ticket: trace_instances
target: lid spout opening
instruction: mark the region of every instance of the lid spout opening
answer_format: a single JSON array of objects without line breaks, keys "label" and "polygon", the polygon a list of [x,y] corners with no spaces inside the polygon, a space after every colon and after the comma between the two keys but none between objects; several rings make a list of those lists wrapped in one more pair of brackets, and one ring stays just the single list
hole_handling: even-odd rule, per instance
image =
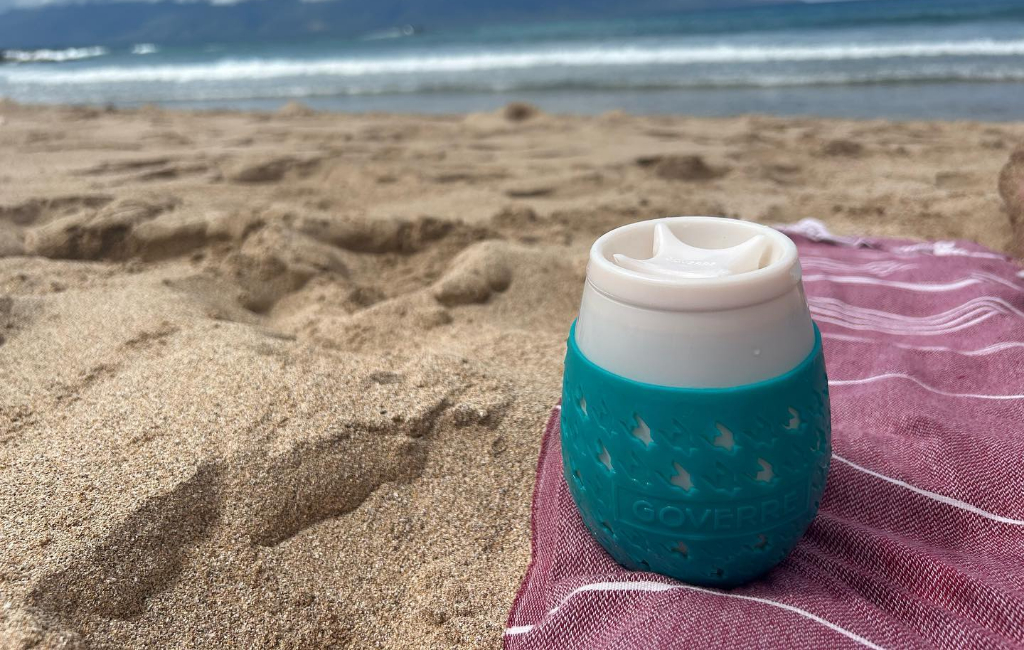
[{"label": "lid spout opening", "polygon": [[736,275],[762,269],[770,263],[771,241],[764,235],[758,234],[739,244],[725,248],[700,248],[681,241],[665,223],[657,223],[654,228],[652,257],[648,259],[637,259],[618,252],[612,255],[615,264],[624,269],[645,275],[663,278],[711,278]]}]

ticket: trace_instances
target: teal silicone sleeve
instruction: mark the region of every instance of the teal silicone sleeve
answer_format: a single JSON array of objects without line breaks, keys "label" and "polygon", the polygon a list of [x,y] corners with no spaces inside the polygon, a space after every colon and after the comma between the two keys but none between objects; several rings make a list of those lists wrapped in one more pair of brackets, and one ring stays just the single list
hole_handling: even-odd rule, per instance
[{"label": "teal silicone sleeve", "polygon": [[614,559],[628,568],[661,573],[692,584],[726,587],[746,582],[769,570],[788,555],[817,514],[831,459],[831,427],[827,380],[819,330],[815,327],[815,345],[807,358],[786,374],[758,383],[732,388],[685,389],[644,384],[610,373],[586,359],[575,343],[575,323],[569,335],[564,372],[561,432],[564,476],[587,528]]}]

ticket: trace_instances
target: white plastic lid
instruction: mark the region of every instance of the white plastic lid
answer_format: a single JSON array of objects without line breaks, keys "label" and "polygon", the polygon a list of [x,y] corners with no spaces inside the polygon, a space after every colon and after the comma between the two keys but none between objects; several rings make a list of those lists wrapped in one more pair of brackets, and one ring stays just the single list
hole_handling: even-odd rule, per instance
[{"label": "white plastic lid", "polygon": [[602,292],[630,304],[660,309],[715,310],[746,306],[771,299],[788,291],[801,280],[796,245],[783,233],[759,224],[717,217],[674,217],[634,223],[608,232],[597,240],[591,249],[587,278]]},{"label": "white plastic lid", "polygon": [[757,382],[783,374],[800,363],[814,347],[814,333],[801,282],[801,271],[795,244],[781,232],[759,224],[717,217],[674,217],[637,223],[618,228],[600,237],[592,247],[576,334],[581,352],[596,364],[612,372],[642,382],[679,387],[727,387]]}]

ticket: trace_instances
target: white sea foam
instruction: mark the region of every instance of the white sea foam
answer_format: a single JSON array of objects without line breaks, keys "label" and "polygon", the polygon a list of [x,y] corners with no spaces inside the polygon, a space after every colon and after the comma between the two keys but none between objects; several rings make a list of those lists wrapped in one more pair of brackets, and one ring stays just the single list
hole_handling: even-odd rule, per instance
[{"label": "white sea foam", "polygon": [[[308,76],[359,77],[394,74],[452,73],[497,70],[511,70],[550,67],[595,67],[706,64],[791,62],[984,56],[989,57],[1024,56],[1024,40],[1003,40],[979,39],[967,41],[805,46],[640,46],[552,48],[513,52],[483,52],[468,54],[420,55],[380,58],[262,59],[224,59],[206,63],[133,66],[103,66],[80,70],[0,69],[0,77],[11,83],[50,85],[137,82],[185,83],[191,82],[271,79]],[[1014,76],[1005,70],[986,77],[983,68],[957,76],[1002,80]],[[778,76],[774,83],[770,78],[762,85],[781,85],[800,81]],[[829,82],[811,78],[810,83]]]},{"label": "white sea foam", "polygon": [[21,50],[7,50],[2,52],[3,59],[19,63],[48,62],[63,62],[103,56],[109,52],[106,48],[98,46],[93,47],[71,48],[57,50],[53,49]]}]

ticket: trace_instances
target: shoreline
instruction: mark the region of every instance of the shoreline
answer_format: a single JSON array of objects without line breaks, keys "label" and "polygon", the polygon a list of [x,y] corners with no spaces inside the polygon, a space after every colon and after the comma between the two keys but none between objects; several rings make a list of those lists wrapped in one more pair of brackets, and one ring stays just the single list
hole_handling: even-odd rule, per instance
[{"label": "shoreline", "polygon": [[[101,109],[110,104],[122,110],[135,110],[151,104],[172,111],[229,109],[247,112],[275,112],[283,105],[297,101],[321,112],[362,114],[375,113],[433,115],[499,111],[506,103],[521,101],[531,103],[552,115],[592,117],[618,109],[636,116],[681,116],[684,107],[686,116],[727,119],[754,115],[798,119],[823,119],[913,121],[973,121],[1010,124],[1024,120],[1024,110],[1014,108],[1024,104],[1024,84],[1012,81],[948,80],[913,82],[870,82],[835,85],[707,86],[680,88],[613,89],[589,88],[516,90],[507,92],[484,91],[348,93],[277,97],[272,96],[202,100],[168,97],[145,102],[129,99],[145,89],[129,87],[122,90],[128,94],[123,99],[115,87],[84,106]],[[91,91],[85,86],[78,91],[86,97]],[[61,106],[58,102],[41,106]]]}]

